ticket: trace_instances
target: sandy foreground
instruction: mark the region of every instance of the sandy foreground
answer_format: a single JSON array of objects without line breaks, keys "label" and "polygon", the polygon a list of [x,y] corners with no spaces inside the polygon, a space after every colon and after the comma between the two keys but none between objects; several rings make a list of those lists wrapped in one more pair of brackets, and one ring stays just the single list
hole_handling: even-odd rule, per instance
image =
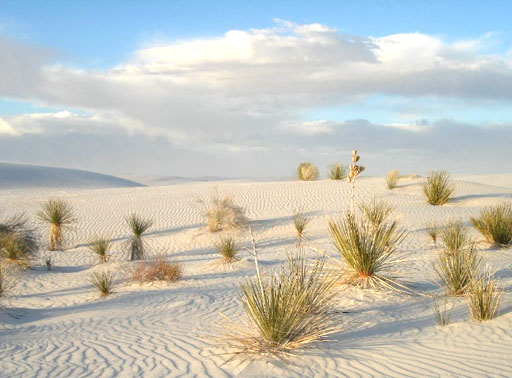
[{"label": "sandy foreground", "polygon": [[[326,218],[340,216],[349,206],[349,183],[322,180],[317,182],[192,183],[168,186],[103,189],[18,189],[0,190],[0,213],[4,216],[21,212],[31,216],[42,237],[46,237],[47,228],[36,222],[34,215],[41,202],[51,197],[59,197],[71,203],[78,219],[76,227],[67,234],[66,251],[52,252],[56,267],[50,272],[42,265],[47,252],[42,250],[32,270],[20,273],[3,303],[8,309],[0,311],[0,376],[39,377],[97,377],[252,376],[256,377],[353,376],[512,376],[512,249],[495,250],[480,243],[481,255],[496,272],[504,289],[498,318],[484,323],[470,322],[465,298],[455,298],[451,325],[444,327],[436,326],[432,310],[432,299],[420,295],[412,296],[347,289],[340,294],[338,303],[341,332],[333,336],[331,342],[316,344],[312,348],[298,352],[289,364],[261,359],[240,364],[236,361],[225,364],[225,350],[211,338],[216,325],[222,321],[219,311],[234,319],[244,316],[237,292],[239,284],[254,274],[254,265],[249,254],[242,251],[242,260],[230,268],[216,264],[218,257],[212,245],[219,236],[206,233],[199,198],[208,199],[214,190],[233,196],[251,219],[264,270],[276,270],[295,246],[292,215],[295,209],[301,208],[314,219],[305,233],[312,244],[334,258],[338,255],[328,236]],[[400,248],[409,258],[399,269],[415,290],[430,295],[443,292],[435,285],[436,276],[432,266],[436,252],[425,232],[426,222],[433,220],[440,222],[461,218],[469,225],[469,217],[478,215],[483,207],[502,202],[512,203],[512,175],[504,175],[495,184],[489,177],[480,183],[458,180],[454,199],[448,205],[436,207],[426,204],[421,189],[422,179],[403,179],[396,190],[388,191],[382,178],[361,178],[357,185],[357,200],[383,199],[395,206],[397,215],[410,234]],[[175,284],[157,283],[142,286],[124,279],[127,263],[126,240],[129,234],[123,218],[132,212],[154,219],[154,225],[145,238],[151,254],[165,254],[174,261],[184,264],[184,278]],[[113,251],[116,260],[106,266],[118,270],[115,294],[101,299],[88,282],[88,275],[101,268],[85,244],[95,235],[108,235],[115,239]],[[480,240],[479,234],[470,227],[473,238]],[[239,237],[248,246],[248,237],[244,234]]]}]

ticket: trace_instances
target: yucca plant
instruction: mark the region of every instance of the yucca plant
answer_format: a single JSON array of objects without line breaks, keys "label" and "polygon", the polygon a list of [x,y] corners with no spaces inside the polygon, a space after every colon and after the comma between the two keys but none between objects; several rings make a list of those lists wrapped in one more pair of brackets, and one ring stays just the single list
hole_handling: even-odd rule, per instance
[{"label": "yucca plant", "polygon": [[508,204],[503,204],[485,208],[483,209],[479,218],[470,218],[473,225],[485,238],[491,245],[498,247],[506,247],[512,245],[512,205]]},{"label": "yucca plant", "polygon": [[336,163],[331,165],[330,164],[328,174],[330,179],[335,180],[341,180],[347,176],[348,168],[342,164],[338,163]]},{"label": "yucca plant", "polygon": [[34,230],[28,227],[26,218],[22,215],[17,215],[6,220],[0,223],[0,258],[4,258],[7,263],[13,263],[24,268],[29,267],[29,259],[31,254],[35,253],[38,247],[38,241],[36,236]]},{"label": "yucca plant", "polygon": [[130,250],[130,259],[131,261],[144,259],[145,255],[145,250],[144,245],[142,240],[142,236],[153,224],[152,220],[147,220],[143,219],[135,213],[132,213],[126,220],[127,224],[131,231],[133,235],[129,240]]},{"label": "yucca plant", "polygon": [[392,189],[396,188],[397,185],[399,180],[399,171],[397,170],[392,170],[388,172],[385,179],[386,179],[386,182],[388,189],[392,190]]},{"label": "yucca plant", "polygon": [[442,205],[446,203],[450,200],[451,196],[455,189],[455,185],[450,180],[450,175],[445,171],[431,171],[428,176],[427,180],[423,185],[423,191],[426,197],[428,203],[435,206]]},{"label": "yucca plant", "polygon": [[435,319],[437,324],[441,326],[444,326],[449,324],[451,319],[451,315],[453,310],[453,303],[450,308],[449,306],[448,308],[448,298],[446,297],[445,296],[443,305],[441,306],[436,298],[434,298],[433,308],[434,316]]},{"label": "yucca plant", "polygon": [[38,218],[42,221],[50,225],[49,240],[49,249],[52,251],[62,248],[63,240],[63,230],[70,227],[75,221],[73,214],[73,211],[70,205],[61,199],[51,199],[46,202],[41,204],[42,210],[37,213]]},{"label": "yucca plant", "polygon": [[108,238],[104,237],[100,237],[100,238],[95,239],[91,242],[89,247],[90,251],[96,254],[100,263],[104,263],[107,262],[108,257],[108,253],[111,246],[111,240]]},{"label": "yucca plant", "polygon": [[472,243],[472,242],[468,234],[468,231],[464,224],[460,219],[455,221],[451,221],[440,230],[440,234],[441,240],[444,246],[445,252],[451,254],[455,254],[458,250],[463,249]]},{"label": "yucca plant", "polygon": [[234,237],[228,236],[220,238],[215,245],[215,247],[222,257],[222,261],[226,263],[232,263],[238,261],[238,257],[237,256],[239,251],[239,247]]},{"label": "yucca plant", "polygon": [[105,296],[112,293],[112,289],[113,283],[115,276],[115,272],[105,271],[95,272],[91,274],[89,278],[89,282],[100,292],[102,296]]},{"label": "yucca plant", "polygon": [[294,212],[293,221],[294,219],[294,225],[297,233],[297,237],[299,241],[303,239],[305,229],[309,223],[311,219],[307,217],[303,210],[298,210]]},{"label": "yucca plant", "polygon": [[502,292],[498,287],[498,282],[492,279],[492,275],[489,271],[479,275],[478,277],[473,277],[469,285],[468,302],[470,313],[472,319],[480,322],[493,319],[496,315]]},{"label": "yucca plant", "polygon": [[373,200],[359,205],[359,209],[367,221],[371,224],[373,228],[377,228],[387,221],[387,220],[394,211],[395,209],[394,207],[386,202],[382,201],[378,201],[374,198]]},{"label": "yucca plant", "polygon": [[301,162],[298,167],[296,172],[296,176],[298,180],[305,181],[313,181],[317,179],[319,175],[319,173],[318,169],[313,163],[307,162]]},{"label": "yucca plant", "polygon": [[396,290],[400,285],[397,281],[396,274],[391,269],[401,262],[401,258],[397,253],[397,248],[404,239],[406,234],[404,230],[400,229],[397,222],[384,223],[375,228],[367,222],[357,220],[355,216],[349,214],[339,221],[329,221],[329,228],[333,242],[340,254],[341,259],[346,266],[348,275],[347,282],[362,288],[386,288]]},{"label": "yucca plant", "polygon": [[439,226],[436,221],[432,221],[428,223],[425,230],[431,239],[434,246],[437,246],[437,240],[440,229],[439,230]]},{"label": "yucca plant", "polygon": [[0,239],[0,256],[9,264],[14,264],[25,269],[29,267],[29,263],[27,258],[28,252],[27,247],[24,242],[22,238],[16,233],[12,233],[4,235]]},{"label": "yucca plant", "polygon": [[480,271],[481,263],[481,258],[477,256],[477,253],[473,245],[461,249],[457,249],[454,254],[449,254],[445,252],[440,252],[434,265],[434,269],[442,282],[446,288],[448,294],[455,296],[463,295],[467,292],[472,279]]}]

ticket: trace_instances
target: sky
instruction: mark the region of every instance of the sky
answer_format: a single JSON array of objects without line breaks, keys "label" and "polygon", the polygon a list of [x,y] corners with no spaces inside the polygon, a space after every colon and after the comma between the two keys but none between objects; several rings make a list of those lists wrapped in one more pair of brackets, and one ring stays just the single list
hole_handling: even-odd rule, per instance
[{"label": "sky", "polygon": [[349,164],[351,150],[357,148],[368,175],[381,175],[392,169],[424,175],[430,170],[446,169],[457,174],[512,172],[512,26],[509,19],[512,3],[508,1],[267,1],[20,1],[0,0],[0,160],[82,169],[123,176],[159,175],[164,176],[279,177],[290,176],[300,161],[312,161],[325,173],[328,165],[337,162]]}]

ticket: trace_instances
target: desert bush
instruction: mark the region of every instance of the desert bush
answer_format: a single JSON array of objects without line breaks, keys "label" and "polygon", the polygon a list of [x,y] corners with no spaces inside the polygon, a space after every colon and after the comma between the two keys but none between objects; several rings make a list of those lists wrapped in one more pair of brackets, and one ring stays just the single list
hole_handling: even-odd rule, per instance
[{"label": "desert bush", "polygon": [[296,174],[297,178],[298,179],[302,181],[313,181],[317,179],[319,175],[319,171],[317,167],[312,163],[308,162],[301,162],[298,167],[297,170]]},{"label": "desert bush", "polygon": [[399,179],[399,174],[398,170],[392,170],[388,172],[385,179],[386,179],[386,182],[388,189],[392,190],[393,189],[397,186]]},{"label": "desert bush", "polygon": [[481,258],[479,258],[473,244],[464,248],[459,248],[452,254],[442,252],[438,254],[436,262],[434,264],[434,269],[438,275],[441,281],[445,286],[448,294],[456,296],[462,295],[466,293],[473,278],[479,272],[481,265]]},{"label": "desert bush", "polygon": [[471,218],[471,221],[474,226],[485,238],[492,245],[499,247],[506,247],[512,244],[512,206],[509,204],[505,204],[489,207],[483,209],[479,218]]},{"label": "desert bush", "polygon": [[24,268],[29,267],[29,259],[32,254],[35,253],[38,247],[38,241],[35,232],[32,228],[28,227],[26,218],[22,215],[18,215],[5,220],[0,223],[0,257],[4,259],[6,263],[13,263]]},{"label": "desert bush", "polygon": [[396,278],[391,270],[400,260],[396,250],[405,237],[405,231],[399,227],[397,222],[383,223],[378,227],[374,227],[367,222],[357,220],[355,216],[349,214],[339,222],[329,221],[329,228],[334,245],[338,249],[340,256],[346,267],[348,275],[347,282],[362,288],[383,288],[396,289],[397,285]]},{"label": "desert bush", "polygon": [[423,185],[423,191],[426,197],[428,203],[435,206],[444,204],[449,201],[450,198],[455,189],[455,185],[450,180],[450,175],[445,171],[431,171],[428,176],[427,180]]},{"label": "desert bush", "polygon": [[94,272],[89,276],[89,281],[101,294],[103,296],[107,295],[112,293],[112,289],[115,273],[108,271],[102,271],[100,272]]},{"label": "desert bush", "polygon": [[460,219],[455,221],[451,221],[440,230],[440,234],[441,240],[444,246],[445,252],[451,254],[455,254],[458,250],[463,249],[468,246],[471,242],[467,229],[464,224]]},{"label": "desert bush", "polygon": [[476,277],[473,277],[469,285],[468,302],[471,318],[477,321],[486,321],[494,318],[497,312],[498,307],[502,292],[498,287],[498,283],[492,279],[492,274],[489,272],[485,272]]},{"label": "desert bush", "polygon": [[152,220],[148,220],[142,219],[138,214],[132,213],[126,220],[128,226],[133,234],[129,240],[130,252],[130,259],[131,261],[144,259],[145,255],[145,250],[144,245],[142,240],[142,236],[153,224]]},{"label": "desert bush", "polygon": [[453,308],[453,303],[451,307],[448,307],[448,298],[446,297],[445,296],[443,305],[441,306],[436,298],[434,298],[433,309],[434,317],[438,325],[443,326],[448,325],[451,319],[451,315]]},{"label": "desert bush", "polygon": [[226,263],[232,263],[238,261],[238,257],[237,256],[239,251],[239,247],[236,242],[234,238],[230,236],[220,238],[215,244],[215,247],[222,257],[222,261]]},{"label": "desert bush", "polygon": [[373,200],[359,205],[359,209],[367,221],[371,224],[373,228],[377,228],[383,224],[395,210],[393,206],[383,201],[378,201],[374,198]]},{"label": "desert bush", "polygon": [[96,254],[98,258],[100,263],[104,263],[107,262],[108,257],[108,253],[111,246],[111,240],[108,238],[104,237],[100,237],[90,242],[90,248],[89,246],[90,251]]},{"label": "desert bush", "polygon": [[435,247],[437,244],[437,240],[440,229],[439,230],[439,225],[434,221],[430,221],[426,226],[426,233],[428,234],[432,241]]},{"label": "desert bush", "polygon": [[294,212],[293,221],[294,219],[294,224],[299,240],[304,236],[304,232],[311,219],[305,215],[305,214],[303,210],[298,210]]},{"label": "desert bush", "polygon": [[132,271],[132,278],[140,283],[158,281],[175,282],[182,278],[183,268],[181,264],[169,262],[164,256],[157,256],[156,258],[150,261],[138,263]]},{"label": "desert bush", "polygon": [[209,232],[217,232],[223,230],[236,230],[244,228],[248,222],[244,208],[237,205],[232,197],[226,196],[220,197],[215,193],[208,204],[202,200],[198,201],[204,205],[204,214],[206,221],[207,228]]},{"label": "desert bush", "polygon": [[338,163],[336,163],[329,166],[329,168],[328,175],[330,179],[335,180],[341,180],[347,176],[348,168],[342,164]]},{"label": "desert bush", "polygon": [[38,218],[43,222],[50,225],[49,240],[49,248],[53,251],[62,248],[63,240],[63,230],[70,227],[75,221],[75,220],[71,206],[67,203],[60,199],[51,199],[46,202],[41,204],[42,210],[37,213]]}]

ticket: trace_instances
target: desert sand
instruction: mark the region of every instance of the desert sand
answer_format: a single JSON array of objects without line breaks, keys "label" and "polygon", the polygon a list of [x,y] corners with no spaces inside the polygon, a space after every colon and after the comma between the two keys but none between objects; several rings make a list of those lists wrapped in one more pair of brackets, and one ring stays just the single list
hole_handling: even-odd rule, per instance
[{"label": "desert sand", "polygon": [[[338,299],[340,332],[332,336],[330,341],[299,351],[286,365],[276,360],[258,359],[241,363],[235,360],[227,363],[226,351],[211,338],[221,320],[220,311],[233,319],[245,316],[238,295],[239,284],[255,274],[253,261],[247,252],[242,252],[242,260],[229,267],[216,264],[218,256],[212,244],[219,236],[207,233],[198,198],[208,199],[214,191],[233,196],[245,209],[253,227],[263,270],[276,270],[296,246],[292,215],[300,207],[313,219],[306,231],[308,241],[331,257],[328,261],[335,264],[338,255],[328,235],[326,218],[339,216],[349,208],[349,184],[345,181],[320,180],[315,182],[198,182],[152,187],[116,187],[96,189],[53,180],[54,187],[36,188],[22,184],[2,186],[0,190],[0,215],[7,216],[22,212],[29,215],[45,243],[48,229],[33,216],[42,202],[51,197],[60,197],[72,205],[79,223],[66,234],[65,250],[53,252],[54,270],[47,271],[43,260],[50,252],[42,250],[34,261],[33,268],[17,275],[13,286],[1,300],[6,309],[0,311],[0,376],[35,377],[114,377],[243,376],[247,377],[412,376],[512,376],[512,248],[498,250],[479,243],[480,254],[495,271],[505,292],[502,298],[497,319],[481,323],[470,321],[465,298],[451,298],[454,307],[451,324],[441,328],[435,322],[430,295],[441,294],[432,265],[437,252],[425,233],[426,222],[433,220],[463,219],[469,227],[469,217],[478,215],[483,206],[504,202],[512,203],[512,175],[458,180],[454,199],[444,206],[435,207],[427,204],[421,190],[423,178],[402,179],[394,191],[387,190],[383,177],[361,177],[356,186],[357,202],[378,198],[396,206],[396,214],[409,233],[401,248],[408,258],[400,267],[400,273],[412,288],[423,295],[399,295],[392,293],[369,291],[348,287],[341,292]],[[129,235],[124,219],[132,211],[155,220],[145,239],[151,255],[163,254],[184,265],[184,278],[176,283],[139,284],[125,280],[128,253],[125,242]],[[87,247],[88,240],[97,235],[108,235],[115,240],[113,251],[115,259],[105,266],[118,272],[113,295],[101,298],[88,282],[89,273],[102,268]],[[470,227],[473,238],[481,240],[480,235]],[[248,235],[238,237],[248,246]],[[72,180],[63,172],[63,180]],[[312,258],[318,252],[308,251]]]}]

